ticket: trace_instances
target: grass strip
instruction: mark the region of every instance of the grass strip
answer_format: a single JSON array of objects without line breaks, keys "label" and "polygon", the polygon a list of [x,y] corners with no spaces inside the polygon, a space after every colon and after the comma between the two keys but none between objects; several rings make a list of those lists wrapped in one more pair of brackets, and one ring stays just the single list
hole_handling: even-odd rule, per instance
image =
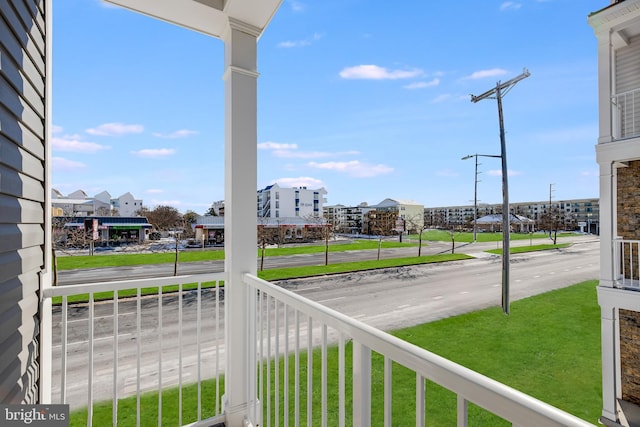
[{"label": "grass strip", "polygon": [[[161,426],[178,426],[179,390],[176,386],[162,390],[162,413]],[[141,393],[140,409],[141,407],[140,425],[144,427],[158,427],[158,392]],[[196,384],[191,384],[183,388],[182,395],[183,412],[182,417],[182,426],[197,421],[197,401],[198,389]],[[201,391],[201,414],[203,420],[215,415],[216,379],[210,379],[202,382]],[[118,413],[117,426],[136,426],[136,396],[118,400]],[[112,426],[112,401],[106,401],[93,404],[93,426]],[[79,427],[87,425],[87,408],[70,412],[70,427]],[[220,376],[219,381],[219,390],[222,395],[224,388],[224,377]],[[221,408],[222,402],[218,402]]]},{"label": "grass strip", "polygon": [[[436,241],[451,242],[451,235],[449,231],[445,230],[429,230],[422,233],[422,239],[428,241]],[[510,233],[510,240],[549,239],[549,235],[541,232],[534,233]],[[477,242],[495,242],[502,241],[502,233],[476,233]],[[474,236],[472,232],[454,232],[454,237],[456,242],[474,242]],[[558,237],[564,237],[575,236],[575,233],[558,233]],[[417,240],[418,238],[418,234],[414,235],[410,235],[409,238]]]},{"label": "grass strip", "polygon": [[469,259],[474,258],[465,254],[442,254],[438,255],[433,255],[417,257],[409,257],[342,263],[317,266],[293,267],[269,270],[265,270],[258,272],[258,276],[266,281],[280,280],[301,277],[308,277],[350,272],[362,271],[385,268],[397,267],[451,261]]},{"label": "grass strip", "polygon": [[[594,280],[513,302],[510,316],[505,316],[498,306],[392,332],[396,336],[499,381],[595,424],[601,412],[600,313],[595,290],[598,281]],[[415,425],[415,373],[393,363],[392,403],[393,425]],[[427,426],[456,425],[456,395],[429,381],[427,385]],[[330,346],[327,352],[328,425],[338,425],[338,346]],[[372,420],[383,420],[384,359],[380,354],[372,353]],[[316,348],[313,352],[312,426],[321,425],[321,350]],[[469,408],[469,425],[509,426],[507,422],[470,403]],[[175,389],[163,391],[163,425],[176,424],[178,403]],[[118,426],[135,425],[135,396],[120,400]],[[307,397],[306,353],[302,352],[300,358],[300,418],[306,420]],[[143,395],[143,425],[156,425],[157,393]],[[100,420],[99,425],[110,425],[111,407],[110,403],[94,405],[94,420]],[[185,421],[194,419],[193,404],[195,385],[184,389]],[[349,343],[345,348],[347,385],[352,381],[352,349]],[[81,426],[86,422],[86,410],[71,412],[71,426]],[[282,425],[284,415],[281,409],[279,423],[274,418],[275,397],[272,385],[271,394],[264,397],[272,404],[271,425]],[[211,414],[216,400],[211,397],[203,399],[204,413]],[[280,390],[284,390],[284,359],[280,358]],[[346,425],[352,425],[352,409],[349,403],[346,412]],[[293,381],[294,358],[289,359],[289,381]],[[351,402],[352,387],[346,386],[346,401]],[[293,396],[290,396],[290,421],[293,414]],[[280,404],[283,409],[284,395],[280,392]],[[207,380],[209,390],[216,380]],[[273,361],[270,368],[273,377],[275,366]]]},{"label": "grass strip", "polygon": [[[58,271],[66,270],[111,267],[157,264],[169,264],[175,262],[175,252],[164,252],[162,253],[141,254],[131,253],[108,254],[95,255],[61,256],[57,257]],[[225,254],[223,249],[207,250],[179,251],[179,263],[224,260]],[[322,253],[326,250],[324,245],[310,245],[308,246],[297,246],[265,249],[265,256],[283,256],[301,254]],[[339,241],[330,242],[329,252],[338,252],[377,249],[379,241],[375,240],[360,240],[348,243],[343,243]],[[416,247],[418,243],[402,243],[395,241],[382,241],[381,250],[392,248],[405,247]],[[262,254],[258,249],[257,256]]]},{"label": "grass strip", "polygon": [[[469,259],[473,257],[463,254],[443,254],[418,257],[411,257],[364,261],[316,266],[304,266],[258,271],[258,277],[268,281],[288,279],[299,277],[308,277],[350,272],[363,271],[384,268],[397,267]],[[85,303],[89,301],[89,294],[70,295],[67,299],[68,303]],[[114,295],[112,291],[98,292],[94,294],[94,301],[112,300]],[[118,292],[118,298],[136,297],[138,289],[126,289]],[[154,295],[158,293],[158,287],[141,288],[141,296]],[[177,285],[162,286],[163,293],[178,292],[179,286]],[[197,289],[197,283],[183,285],[183,291]],[[215,286],[216,282],[204,282],[201,287],[207,289]],[[54,297],[52,300],[53,304],[61,304],[62,297]],[[220,286],[224,286],[223,281]]]},{"label": "grass strip", "polygon": [[[509,249],[510,254],[515,254],[531,252],[549,250],[565,248],[571,245],[568,243],[563,243],[561,244],[545,244],[529,246],[525,246],[511,247]],[[486,252],[494,254],[502,255],[503,251],[501,247],[500,249],[495,249],[484,251]]]}]

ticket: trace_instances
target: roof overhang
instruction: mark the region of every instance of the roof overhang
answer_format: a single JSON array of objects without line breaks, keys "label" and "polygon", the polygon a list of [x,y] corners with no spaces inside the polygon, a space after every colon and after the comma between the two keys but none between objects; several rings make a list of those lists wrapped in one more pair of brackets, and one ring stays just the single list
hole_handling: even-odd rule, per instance
[{"label": "roof overhang", "polygon": [[248,24],[262,33],[269,23],[283,0],[103,0],[108,2],[139,13],[218,38],[222,37],[231,20]]},{"label": "roof overhang", "polygon": [[626,0],[623,2],[619,2],[612,4],[601,10],[593,13],[588,18],[588,23],[594,30],[597,36],[601,36],[611,33],[611,41],[616,48],[628,45],[630,38],[640,35],[640,0]]}]

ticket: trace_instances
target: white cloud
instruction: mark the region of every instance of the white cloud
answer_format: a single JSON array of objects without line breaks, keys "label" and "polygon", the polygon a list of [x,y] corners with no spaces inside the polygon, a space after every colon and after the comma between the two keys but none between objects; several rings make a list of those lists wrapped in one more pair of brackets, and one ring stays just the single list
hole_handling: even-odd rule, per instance
[{"label": "white cloud", "polygon": [[391,70],[375,65],[359,65],[345,68],[338,74],[345,79],[357,79],[380,80],[391,80],[411,78],[417,77],[423,75],[423,71],[418,69],[408,70]]},{"label": "white cloud", "polygon": [[302,2],[294,0],[291,0],[289,3],[293,12],[301,12],[305,10],[305,6]]},{"label": "white cloud", "polygon": [[438,96],[432,100],[432,103],[440,103],[446,101],[452,97],[452,95],[450,94],[443,94]]},{"label": "white cloud", "polygon": [[81,170],[86,168],[86,164],[59,157],[51,157],[52,165],[52,169],[57,172],[64,171],[71,172]]},{"label": "white cloud", "polygon": [[459,176],[459,173],[453,170],[449,169],[445,169],[441,170],[436,173],[438,176],[449,177],[455,177]]},{"label": "white cloud", "polygon": [[258,143],[258,149],[271,150],[273,155],[280,158],[294,158],[307,159],[333,157],[344,155],[354,155],[361,154],[357,151],[351,150],[352,151],[334,152],[312,151],[297,151],[298,147],[297,144],[292,144],[272,142]]},{"label": "white cloud", "polygon": [[393,172],[394,168],[381,164],[374,165],[372,164],[363,163],[357,160],[342,162],[327,162],[323,163],[309,162],[308,165],[314,168],[341,172],[353,177],[362,178],[375,177],[375,176],[387,174]]},{"label": "white cloud", "polygon": [[145,191],[145,193],[150,194],[159,194],[164,192],[164,190],[160,189],[149,189]]},{"label": "white cloud", "polygon": [[144,149],[135,151],[131,151],[131,154],[146,158],[160,158],[170,156],[175,154],[176,150],[169,148],[161,148],[159,149]]},{"label": "white cloud", "polygon": [[440,80],[439,78],[435,78],[432,80],[427,82],[421,81],[423,82],[416,82],[403,86],[404,88],[409,89],[419,89],[438,86],[440,84]]},{"label": "white cloud", "polygon": [[105,123],[94,128],[90,128],[85,131],[91,135],[104,136],[119,136],[129,134],[141,134],[144,130],[144,126],[135,124],[113,123]]},{"label": "white cloud", "polygon": [[63,131],[63,127],[57,125],[53,125],[51,129],[51,132],[54,134],[61,133]]},{"label": "white cloud", "polygon": [[473,80],[499,76],[504,75],[508,72],[504,69],[498,68],[492,68],[494,69],[481,70],[473,72],[472,74],[465,78]]},{"label": "white cloud", "polygon": [[[491,176],[497,176],[501,177],[502,175],[502,170],[491,170],[487,171],[487,174]],[[510,170],[507,171],[509,177],[510,176],[515,176],[522,175],[522,172],[518,171]]]},{"label": "white cloud", "polygon": [[185,138],[199,133],[197,131],[185,129],[181,129],[173,132],[167,133],[153,133],[152,135],[157,137],[159,138],[170,139],[174,139]]},{"label": "white cloud", "polygon": [[51,144],[52,150],[69,152],[92,153],[111,148],[107,146],[91,142],[87,142],[79,141],[80,136],[76,135],[69,135],[71,136],[57,137],[52,137]]},{"label": "white cloud", "polygon": [[280,143],[268,141],[267,142],[259,143],[257,145],[258,149],[273,150],[287,150],[291,149],[294,150],[298,148],[297,144]]},{"label": "white cloud", "polygon": [[310,37],[305,39],[292,41],[284,41],[277,44],[277,47],[286,48],[292,48],[308,46],[312,44],[313,42],[318,40],[322,38],[322,34],[315,33]]},{"label": "white cloud", "polygon": [[510,1],[505,1],[507,2],[503,2],[500,6],[500,11],[511,10],[517,10],[521,8],[522,4]]},{"label": "white cloud", "polygon": [[294,158],[307,159],[333,157],[344,155],[354,155],[361,154],[357,151],[351,151],[339,152],[331,153],[333,152],[310,151],[298,151],[280,150],[276,150],[272,153],[277,157],[284,158]]},{"label": "white cloud", "polygon": [[156,206],[169,206],[174,207],[179,206],[183,203],[179,200],[166,200],[152,199],[151,201],[151,205]]},{"label": "white cloud", "polygon": [[324,187],[324,183],[320,180],[312,177],[291,177],[287,178],[280,178],[271,182],[271,184],[276,183],[284,187],[305,187],[314,189]]}]

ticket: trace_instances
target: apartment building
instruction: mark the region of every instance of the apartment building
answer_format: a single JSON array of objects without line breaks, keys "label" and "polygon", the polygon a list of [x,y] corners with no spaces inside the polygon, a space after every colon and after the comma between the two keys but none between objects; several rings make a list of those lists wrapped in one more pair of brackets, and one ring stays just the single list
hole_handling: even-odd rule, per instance
[{"label": "apartment building", "polygon": [[51,200],[52,208],[56,209],[56,216],[111,216],[132,217],[141,209],[143,203],[142,199],[137,199],[129,192],[125,193],[117,198],[112,197],[107,191],[100,192],[92,197],[82,190],[77,190],[65,196],[56,189],[51,189]]},{"label": "apartment building", "polygon": [[601,422],[608,426],[622,426],[640,425],[640,277],[638,273],[640,228],[640,100],[640,5],[640,0],[613,1],[605,8],[591,14],[587,20],[594,30],[597,41],[599,113],[599,131],[596,156],[600,171],[600,233],[601,239],[600,278],[597,292],[601,313],[602,384],[603,402]]},{"label": "apartment building", "polygon": [[303,187],[284,188],[275,183],[257,191],[257,217],[262,218],[301,217],[313,217],[322,218],[323,214],[323,204],[327,202],[324,196],[328,193],[324,188],[315,189],[310,189]]},{"label": "apartment building", "polygon": [[328,223],[332,224],[334,231],[338,233],[358,234],[362,232],[364,211],[365,212],[370,209],[367,203],[363,202],[357,206],[347,206],[340,204],[329,206],[324,206],[324,216]]},{"label": "apartment building", "polygon": [[[547,215],[551,215],[559,222],[562,229],[589,232],[595,234],[599,234],[600,219],[599,199],[595,198],[576,199],[556,201],[520,202],[510,204],[511,214],[520,217],[524,217],[534,221],[538,229],[544,228]],[[427,226],[436,228],[441,227],[468,227],[473,224],[474,214],[474,205],[465,205],[463,206],[433,207],[424,209],[424,221]],[[498,204],[477,204],[476,218],[479,219],[486,216],[502,214],[502,203]]]}]

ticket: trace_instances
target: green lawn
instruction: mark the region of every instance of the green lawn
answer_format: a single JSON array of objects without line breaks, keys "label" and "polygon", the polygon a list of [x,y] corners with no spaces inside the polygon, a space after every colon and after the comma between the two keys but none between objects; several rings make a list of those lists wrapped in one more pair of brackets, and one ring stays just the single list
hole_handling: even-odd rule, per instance
[{"label": "green lawn", "polygon": [[[601,412],[600,327],[600,314],[596,299],[594,280],[511,303],[511,316],[505,316],[499,306],[397,331],[393,334],[531,395],[595,424]],[[393,425],[410,426],[415,425],[415,374],[394,364],[393,373]],[[427,383],[427,426],[455,426],[455,395],[431,383]],[[382,407],[383,361],[381,356],[374,353],[372,363],[374,371],[372,383],[372,419],[379,425],[382,420]],[[329,348],[328,403],[328,425],[337,425],[337,410],[335,404],[338,400],[337,377],[334,373],[338,363],[336,346]],[[320,376],[321,356],[318,348],[314,352],[313,425],[320,425]],[[177,393],[173,390],[163,392],[163,425],[175,425],[177,406]],[[493,426],[510,425],[470,404],[470,425]],[[135,397],[121,400],[119,426],[135,425]],[[306,418],[306,355],[301,355],[301,418]],[[158,425],[152,413],[158,394],[146,394],[144,408],[150,411],[144,425]],[[109,424],[111,410],[109,404],[96,406],[95,418]],[[76,411],[71,415],[71,426],[83,425],[87,411]],[[194,386],[185,391],[185,407],[193,408]],[[184,415],[184,420],[194,420],[194,410],[190,409]],[[212,413],[213,399],[207,401],[206,413]],[[351,363],[347,363],[347,380],[351,379]],[[347,411],[347,425],[351,425],[351,407]],[[350,361],[351,345],[346,348],[346,359]],[[351,396],[351,388],[347,386],[347,403]],[[206,386],[209,391],[214,381],[210,380]],[[280,360],[281,376],[284,363]],[[294,361],[290,357],[290,369]]]},{"label": "green lawn", "polygon": [[[451,242],[451,237],[450,232],[446,230],[429,230],[422,233],[422,237],[423,241],[440,241]],[[549,239],[549,235],[541,232],[534,233],[510,233],[510,240],[546,239]],[[502,233],[477,233],[477,242],[487,242],[502,241]],[[454,232],[455,242],[473,242],[473,232]],[[575,235],[573,233],[559,233],[558,237]],[[411,235],[410,237],[415,240],[418,240],[418,235]]]},{"label": "green lawn", "polygon": [[293,267],[259,271],[257,276],[269,281],[301,277],[320,276],[320,275],[340,273],[361,271],[384,268],[406,266],[450,261],[467,259],[471,259],[471,256],[463,254],[441,254],[439,255],[433,255],[417,257],[412,257],[396,258],[343,263],[318,266]]},{"label": "green lawn", "polygon": [[[57,257],[58,270],[66,270],[126,266],[171,263],[175,262],[175,253],[170,251],[165,253],[137,254],[124,254],[64,256]],[[213,250],[212,249],[185,251],[179,252],[179,263],[216,260],[224,259],[224,250],[220,249]],[[292,246],[277,248],[267,248],[264,256],[282,256],[299,254],[320,253],[325,252],[325,245],[314,245]],[[339,241],[330,242],[329,251],[334,252],[358,250],[369,250],[378,248],[378,240],[360,240],[348,243],[343,243]],[[390,248],[403,247],[417,247],[417,243],[400,243],[396,241],[382,241],[382,250]],[[256,256],[260,256],[259,249]]]},{"label": "green lawn", "polygon": [[[139,265],[174,263],[176,253],[170,252],[164,253],[138,254],[123,254],[64,256],[57,257],[58,271],[66,270]],[[300,254],[323,253],[326,247],[322,244],[314,245],[288,246],[277,248],[269,248],[265,250],[265,256],[283,256]],[[183,251],[179,253],[179,263],[218,260],[224,259],[224,249]],[[346,243],[342,241],[330,241],[329,252],[336,252],[362,250],[377,250],[379,241],[373,238],[372,240],[358,240]],[[449,231],[442,230],[429,230],[423,234],[423,246],[429,241],[440,241],[451,242]],[[400,247],[417,247],[418,235],[412,235],[408,237],[413,241],[400,243],[396,240],[384,240],[381,246],[382,250]],[[511,240],[542,239],[548,239],[547,235],[542,233],[526,234],[511,233]],[[478,242],[499,242],[502,238],[501,233],[478,233]],[[463,232],[455,232],[455,242],[473,242],[473,234]],[[261,250],[257,249],[257,257],[261,257]]]}]

